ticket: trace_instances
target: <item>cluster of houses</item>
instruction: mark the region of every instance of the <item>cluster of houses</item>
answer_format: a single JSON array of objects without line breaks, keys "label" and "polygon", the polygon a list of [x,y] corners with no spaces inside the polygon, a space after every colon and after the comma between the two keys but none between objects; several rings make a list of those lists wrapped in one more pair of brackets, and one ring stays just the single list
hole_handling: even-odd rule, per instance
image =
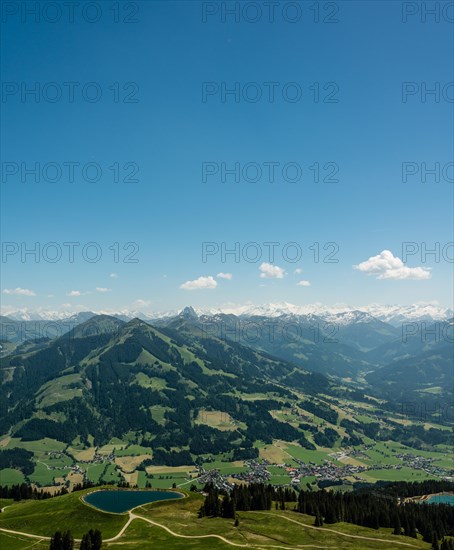
[{"label": "cluster of houses", "polygon": [[70,468],[72,472],[73,473],[77,474],[81,474],[85,476],[85,471],[77,464],[73,464]]},{"label": "cluster of houses", "polygon": [[[96,451],[91,459],[78,459],[77,462],[91,465],[93,464],[109,462],[114,462],[116,457],[114,451],[108,455],[100,453]],[[44,454],[51,459],[59,459],[65,456],[70,456],[74,461],[74,457],[63,452],[55,451],[48,451]],[[49,467],[56,470],[60,468],[55,468]]]},{"label": "cluster of houses", "polygon": [[[309,476],[313,476],[319,480],[323,480],[336,482],[341,481],[348,477],[352,477],[358,479],[357,474],[370,468],[366,467],[353,465],[348,465],[338,466],[326,460],[320,465],[313,463],[306,463],[298,460],[298,468],[285,463],[272,465],[285,469],[289,477],[289,484],[296,487],[300,484],[302,478]],[[201,484],[212,483],[216,488],[221,489],[229,490],[233,487],[233,483],[229,479],[250,483],[269,483],[270,479],[272,475],[267,467],[271,465],[267,460],[260,461],[252,460],[244,462],[248,469],[244,472],[228,474],[221,474],[219,469],[206,470],[201,466],[198,467],[198,474],[197,482]]]},{"label": "cluster of houses", "polygon": [[254,482],[257,483],[268,483],[271,475],[267,468],[268,463],[265,459],[262,463],[251,459],[251,461],[246,461],[245,464],[249,469],[245,472],[231,474],[232,478],[250,483]]},{"label": "cluster of houses", "polygon": [[[423,470],[427,474],[443,478],[449,480],[454,477],[454,471],[443,468],[434,464],[434,458],[425,457],[409,454],[396,454],[396,456],[403,461],[404,465],[413,469]],[[453,464],[454,466],[454,459]]]},{"label": "cluster of houses", "polygon": [[216,488],[220,490],[225,490],[229,492],[233,489],[233,484],[227,480],[227,476],[220,473],[219,469],[205,470],[200,464],[197,468],[198,472],[198,476],[195,481],[203,485],[210,483]]},{"label": "cluster of houses", "polygon": [[[395,456],[401,460],[403,464],[375,464],[370,466],[355,464],[347,464],[339,465],[325,459],[322,464],[308,463],[295,459],[299,466],[294,467],[287,463],[279,464],[271,464],[266,460],[255,460],[245,461],[246,471],[232,474],[221,474],[218,469],[206,470],[201,466],[198,467],[198,482],[203,484],[210,482],[219,489],[230,490],[233,486],[232,481],[268,483],[271,477],[268,467],[272,465],[285,469],[289,477],[289,484],[295,487],[299,486],[304,477],[314,477],[319,481],[326,481],[339,482],[349,478],[357,480],[361,480],[360,474],[365,471],[384,469],[400,469],[404,467],[421,470],[430,475],[452,480],[454,474],[453,470],[447,470],[435,465],[433,459],[409,454],[396,454]],[[357,458],[368,458],[364,453],[369,447],[365,446],[360,450],[339,451],[330,455],[333,459],[340,460],[349,456]]]},{"label": "cluster of houses", "polygon": [[114,452],[113,452],[108,455],[102,454],[96,451],[91,459],[83,460],[78,460],[78,462],[89,464],[93,464],[109,462],[114,462],[114,461],[116,457]]},{"label": "cluster of houses", "polygon": [[294,485],[298,485],[302,477],[312,476],[320,480],[332,481],[334,482],[341,481],[348,477],[357,478],[358,474],[370,468],[369,467],[348,464],[339,466],[325,459],[322,464],[319,465],[311,462],[307,463],[298,460],[299,466],[286,468],[291,478],[291,483]]}]

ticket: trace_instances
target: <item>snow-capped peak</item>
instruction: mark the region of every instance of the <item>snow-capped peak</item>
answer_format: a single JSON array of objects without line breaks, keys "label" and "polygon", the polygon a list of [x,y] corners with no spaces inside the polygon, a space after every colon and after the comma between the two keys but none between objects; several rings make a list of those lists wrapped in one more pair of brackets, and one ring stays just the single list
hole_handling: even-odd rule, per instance
[{"label": "snow-capped peak", "polygon": [[181,315],[194,318],[207,315],[233,314],[244,318],[256,316],[267,317],[299,316],[304,317],[317,316],[329,322],[346,325],[357,323],[369,323],[376,319],[397,326],[403,322],[440,321],[451,319],[454,314],[453,310],[432,303],[405,305],[389,305],[373,304],[365,306],[353,307],[342,304],[327,306],[320,303],[297,305],[286,302],[278,302],[259,305],[249,303],[243,304],[228,304],[215,308],[194,308],[190,306],[177,310],[164,312],[149,312],[145,313],[126,309],[120,310],[103,310],[90,312],[72,311],[56,311],[40,309],[34,311],[26,309],[13,310],[4,308],[1,314],[19,321],[53,321],[71,318],[76,319],[89,315],[104,314],[129,319],[137,317],[143,320],[150,320]]}]

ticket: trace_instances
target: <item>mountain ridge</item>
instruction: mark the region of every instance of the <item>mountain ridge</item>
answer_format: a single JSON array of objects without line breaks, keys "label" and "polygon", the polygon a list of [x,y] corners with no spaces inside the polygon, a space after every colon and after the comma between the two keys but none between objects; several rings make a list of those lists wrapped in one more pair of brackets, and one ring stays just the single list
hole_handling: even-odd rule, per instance
[{"label": "mountain ridge", "polygon": [[319,303],[300,305],[296,305],[284,302],[259,305],[246,304],[242,305],[227,305],[219,307],[195,308],[189,305],[180,309],[158,312],[144,312],[126,309],[114,310],[79,311],[55,311],[42,309],[36,310],[30,310],[26,308],[5,312],[3,315],[11,320],[18,321],[34,321],[69,320],[74,319],[78,316],[92,316],[98,314],[104,314],[118,317],[123,319],[136,317],[147,320],[173,317],[186,310],[192,310],[197,316],[204,315],[228,314],[232,313],[240,317],[263,316],[273,317],[290,316],[305,316],[309,317],[313,315],[327,319],[335,319],[346,322],[362,315],[364,320],[369,316],[396,326],[406,321],[434,321],[448,319],[454,315],[454,310],[437,304],[387,305],[373,304],[362,306],[355,306],[341,305],[327,306]]}]

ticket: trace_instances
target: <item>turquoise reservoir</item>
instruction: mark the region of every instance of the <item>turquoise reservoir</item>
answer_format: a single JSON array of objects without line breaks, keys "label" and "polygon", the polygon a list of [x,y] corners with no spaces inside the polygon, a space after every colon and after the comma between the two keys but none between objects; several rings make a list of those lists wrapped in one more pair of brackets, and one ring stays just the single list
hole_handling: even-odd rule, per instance
[{"label": "turquoise reservoir", "polygon": [[454,506],[454,495],[434,495],[425,501],[425,503],[432,504],[449,504]]},{"label": "turquoise reservoir", "polygon": [[176,492],[164,491],[153,491],[149,490],[145,491],[135,490],[102,490],[89,493],[84,497],[84,501],[102,511],[114,513],[124,513],[134,508],[145,504],[159,501],[176,499],[181,498],[181,494]]}]

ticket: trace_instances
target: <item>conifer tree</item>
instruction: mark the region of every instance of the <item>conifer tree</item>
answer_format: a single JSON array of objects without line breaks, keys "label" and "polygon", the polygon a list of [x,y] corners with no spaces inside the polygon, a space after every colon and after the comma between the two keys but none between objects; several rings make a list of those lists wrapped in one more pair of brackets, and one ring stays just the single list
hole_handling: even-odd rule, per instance
[{"label": "conifer tree", "polygon": [[70,531],[68,530],[63,533],[62,541],[63,549],[64,550],[73,550],[74,546],[74,539]]},{"label": "conifer tree", "polygon": [[82,538],[80,546],[80,550],[93,550],[93,546],[92,545],[91,540],[88,534],[84,534]]},{"label": "conifer tree", "polygon": [[396,535],[401,535],[402,528],[400,520],[399,515],[397,512],[394,518],[394,527],[393,534]]},{"label": "conifer tree", "polygon": [[50,544],[50,550],[64,550],[63,543],[63,537],[61,531],[56,531],[51,539]]}]

